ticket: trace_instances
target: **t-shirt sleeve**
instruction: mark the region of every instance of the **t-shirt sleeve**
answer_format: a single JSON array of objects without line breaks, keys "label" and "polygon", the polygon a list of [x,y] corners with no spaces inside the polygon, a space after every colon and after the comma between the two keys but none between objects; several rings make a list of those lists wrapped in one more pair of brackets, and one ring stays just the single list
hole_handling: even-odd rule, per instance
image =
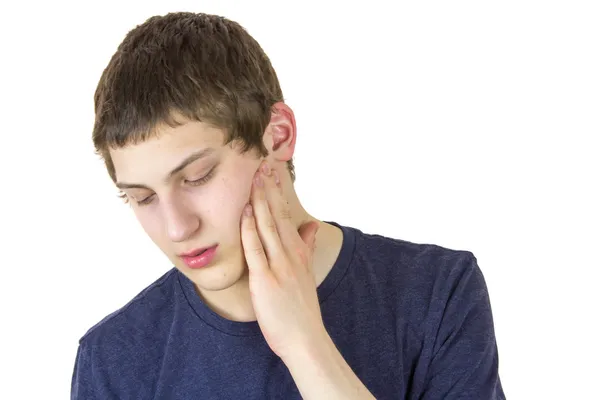
[{"label": "t-shirt sleeve", "polygon": [[435,337],[431,361],[425,379],[424,391],[419,398],[425,400],[446,399],[501,400],[505,399],[498,372],[498,354],[489,295],[483,275],[473,254],[466,251],[464,255],[448,274],[440,278],[436,284],[439,304],[441,318]]},{"label": "t-shirt sleeve", "polygon": [[76,357],[71,386],[71,400],[96,399],[98,393],[96,393],[93,387],[94,381],[92,377],[93,372],[92,359],[90,349],[84,343],[80,343]]}]

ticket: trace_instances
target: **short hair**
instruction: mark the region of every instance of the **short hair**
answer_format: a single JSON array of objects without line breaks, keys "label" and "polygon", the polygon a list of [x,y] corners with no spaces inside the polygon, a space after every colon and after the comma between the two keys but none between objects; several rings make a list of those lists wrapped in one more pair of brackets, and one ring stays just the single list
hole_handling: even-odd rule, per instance
[{"label": "short hair", "polygon": [[[142,142],[157,134],[157,126],[164,124],[174,127],[182,124],[177,119],[178,114],[189,120],[201,121],[225,130],[225,145],[233,141],[242,143],[242,153],[252,150],[265,157],[268,152],[263,143],[263,134],[270,121],[273,104],[284,101],[277,75],[269,59],[257,41],[238,23],[219,16],[201,13],[179,12],[152,17],[129,31],[101,75],[94,97],[95,121],[92,135],[96,153],[101,156],[113,181],[116,182],[116,172],[108,150]],[[293,162],[290,158],[288,168],[293,182],[295,178]]]}]

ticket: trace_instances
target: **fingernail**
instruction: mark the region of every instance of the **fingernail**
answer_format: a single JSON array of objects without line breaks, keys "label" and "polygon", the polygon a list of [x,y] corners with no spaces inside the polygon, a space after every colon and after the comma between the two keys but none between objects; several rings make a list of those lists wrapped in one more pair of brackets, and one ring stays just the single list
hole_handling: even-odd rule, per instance
[{"label": "fingernail", "polygon": [[261,168],[263,173],[268,176],[271,174],[271,170],[267,162],[264,162]]},{"label": "fingernail", "polygon": [[244,209],[244,214],[247,216],[252,216],[252,206],[249,204],[247,204]]},{"label": "fingernail", "polygon": [[280,180],[278,172],[274,169],[272,170],[275,182],[277,186],[280,186]]},{"label": "fingernail", "polygon": [[262,187],[263,187],[263,182],[262,178],[260,174],[256,174],[254,178],[254,181],[257,186]]}]

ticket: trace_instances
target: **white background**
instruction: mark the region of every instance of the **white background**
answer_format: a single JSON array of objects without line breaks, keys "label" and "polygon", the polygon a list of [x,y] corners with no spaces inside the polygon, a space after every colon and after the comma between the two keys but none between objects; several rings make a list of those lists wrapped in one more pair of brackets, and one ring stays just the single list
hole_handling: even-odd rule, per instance
[{"label": "white background", "polygon": [[200,11],[220,14],[240,22],[263,46],[277,69],[288,104],[295,110],[298,124],[297,189],[304,206],[316,217],[415,242],[431,243],[474,252],[487,280],[495,320],[502,383],[509,399],[590,399],[598,394],[598,280],[600,230],[598,176],[600,169],[600,15],[596,1],[475,1],[388,3],[369,1],[351,6],[326,2],[213,2],[197,1],[44,2],[2,6],[0,81],[1,264],[0,399],[68,399],[78,340],[96,321],[120,307],[171,267],[141,230],[128,207],[122,204],[92,146],[93,93],[101,73],[126,33],[152,15],[175,11]]}]

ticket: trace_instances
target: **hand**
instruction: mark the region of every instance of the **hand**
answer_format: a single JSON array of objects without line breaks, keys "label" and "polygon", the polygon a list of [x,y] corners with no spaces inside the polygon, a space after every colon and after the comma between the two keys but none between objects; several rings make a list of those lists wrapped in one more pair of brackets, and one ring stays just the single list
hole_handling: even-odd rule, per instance
[{"label": "hand", "polygon": [[241,237],[245,255],[249,270],[249,283],[252,302],[258,323],[268,344],[275,354],[285,360],[292,352],[302,351],[307,346],[312,346],[328,337],[322,319],[312,266],[315,238],[319,225],[315,221],[304,224],[297,230],[292,222],[289,207],[283,196],[281,185],[275,171],[264,161],[255,175],[251,195],[250,203],[244,210],[241,223]]}]

